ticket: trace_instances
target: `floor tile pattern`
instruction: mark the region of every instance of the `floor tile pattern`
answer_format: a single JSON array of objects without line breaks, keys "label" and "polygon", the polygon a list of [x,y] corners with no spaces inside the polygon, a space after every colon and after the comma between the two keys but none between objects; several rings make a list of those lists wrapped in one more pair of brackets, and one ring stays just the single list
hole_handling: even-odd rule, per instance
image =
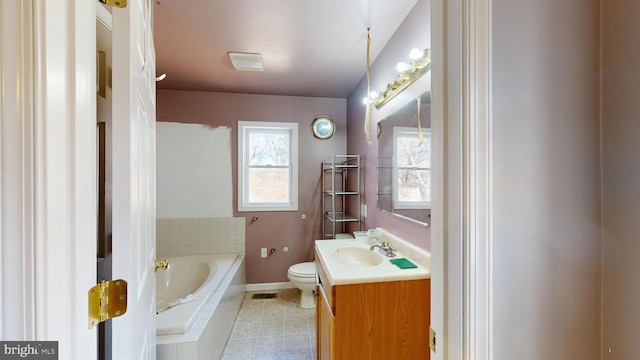
[{"label": "floor tile pattern", "polygon": [[[316,348],[315,309],[303,309],[299,307],[300,289],[285,289],[281,290],[250,292],[246,294],[225,349],[222,359],[227,360],[253,359],[270,360],[311,360],[315,359]],[[252,299],[253,293],[277,293],[277,299]]]}]

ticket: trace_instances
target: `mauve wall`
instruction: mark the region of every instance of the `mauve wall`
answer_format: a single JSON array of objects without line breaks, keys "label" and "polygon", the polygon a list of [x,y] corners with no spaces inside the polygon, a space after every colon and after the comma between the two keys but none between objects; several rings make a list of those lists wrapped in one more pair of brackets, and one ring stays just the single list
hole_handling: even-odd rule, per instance
[{"label": "mauve wall", "polygon": [[[376,123],[380,119],[393,108],[398,108],[402,103],[410,100],[408,96],[401,96],[396,98],[379,110],[371,107],[371,136],[372,145],[367,144],[364,133],[365,106],[362,101],[366,94],[366,76],[359,83],[347,100],[348,135],[347,148],[349,153],[362,155],[364,165],[363,168],[364,190],[362,202],[366,204],[368,209],[368,215],[363,224],[363,229],[380,227],[425,249],[430,250],[430,230],[424,226],[377,210],[377,139],[375,135]],[[371,65],[371,90],[383,90],[389,82],[393,82],[398,74],[395,67],[398,62],[407,60],[408,53],[413,48],[425,49],[430,47],[430,0],[419,0],[381,52]],[[421,85],[413,83],[402,95],[411,94],[411,89]],[[376,41],[375,34],[375,27],[371,30],[372,43]],[[363,58],[367,48],[363,47]]]},{"label": "mauve wall", "polygon": [[[247,283],[281,282],[287,281],[287,270],[290,265],[301,262],[314,260],[313,241],[321,237],[320,166],[322,161],[330,158],[331,154],[343,154],[346,150],[346,99],[341,99],[219,93],[159,90],[157,94],[157,121],[205,124],[213,126],[227,126],[231,128],[232,180],[232,189],[221,190],[233,192],[234,216],[246,217],[246,249]],[[237,212],[237,120],[297,122],[299,126],[299,211],[291,212]],[[310,126],[313,119],[320,115],[326,115],[332,118],[337,126],[336,133],[331,139],[323,141],[315,139],[311,133]],[[276,253],[266,258],[259,257],[261,247],[276,248]],[[253,216],[259,217],[257,221],[251,222]],[[290,250],[286,253],[282,252],[285,246]],[[306,214],[306,219],[302,219],[302,214]]]},{"label": "mauve wall", "polygon": [[640,238],[637,227],[640,213],[640,104],[638,98],[640,91],[640,73],[638,67],[640,56],[640,2],[636,0],[620,0],[616,1],[603,1],[602,64],[603,86],[602,114],[603,118],[603,222],[604,230],[603,253],[604,266],[603,277],[603,359],[635,359],[640,357],[640,309],[640,283],[637,278],[640,273]]},{"label": "mauve wall", "polygon": [[493,360],[600,359],[601,325],[601,237],[599,97],[598,69],[599,49],[599,0],[494,0],[492,4],[492,35],[493,155],[493,216],[492,321]]}]

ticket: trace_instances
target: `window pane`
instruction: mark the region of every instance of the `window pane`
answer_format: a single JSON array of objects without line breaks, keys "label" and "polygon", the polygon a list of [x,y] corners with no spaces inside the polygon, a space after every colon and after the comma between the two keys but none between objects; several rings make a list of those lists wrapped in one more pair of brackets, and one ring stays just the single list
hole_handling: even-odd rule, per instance
[{"label": "window pane", "polygon": [[248,203],[290,203],[289,195],[290,181],[289,175],[290,171],[288,168],[250,168],[248,171],[249,174]]},{"label": "window pane", "polygon": [[418,139],[417,134],[413,136],[399,136],[397,139],[397,149],[398,153],[397,156],[398,166],[401,167],[430,168],[430,147],[431,149],[430,140],[430,136],[424,135],[422,144],[418,144]]},{"label": "window pane", "polygon": [[429,203],[431,199],[430,174],[430,170],[398,170],[398,177],[399,184],[398,189],[398,200],[403,203]]},{"label": "window pane", "polygon": [[261,165],[288,166],[290,162],[289,158],[290,146],[290,133],[287,131],[273,131],[257,130],[248,132],[247,152],[248,156],[247,160],[249,165]]},{"label": "window pane", "polygon": [[298,136],[298,123],[255,121],[238,121],[238,182],[239,186],[238,197],[238,211],[298,211],[298,172],[297,168]]}]

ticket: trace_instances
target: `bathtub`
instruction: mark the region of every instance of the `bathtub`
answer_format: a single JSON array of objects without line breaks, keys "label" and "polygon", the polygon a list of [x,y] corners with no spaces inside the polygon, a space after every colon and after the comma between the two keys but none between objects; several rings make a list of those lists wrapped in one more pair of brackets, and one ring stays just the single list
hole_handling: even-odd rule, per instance
[{"label": "bathtub", "polygon": [[[233,254],[212,254],[210,255],[193,255],[168,258],[168,270],[159,269],[156,273],[156,312],[156,347],[158,359],[211,359],[221,356],[246,290],[245,260],[243,255]],[[191,297],[195,300],[168,307],[182,299]]]},{"label": "bathtub", "polygon": [[[165,270],[159,268],[156,274],[156,310],[158,314],[156,318],[156,335],[179,334],[187,332],[197,318],[198,313],[218,288],[225,278],[238,258],[238,254],[212,254],[210,255],[193,255],[168,258],[169,267]],[[167,309],[167,306],[177,300],[186,298],[190,294],[196,299]]]}]

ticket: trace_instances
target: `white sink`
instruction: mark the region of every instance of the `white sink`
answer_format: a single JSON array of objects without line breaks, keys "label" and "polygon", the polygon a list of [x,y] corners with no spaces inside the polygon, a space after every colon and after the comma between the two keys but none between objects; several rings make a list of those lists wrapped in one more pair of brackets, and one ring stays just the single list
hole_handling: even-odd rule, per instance
[{"label": "white sink", "polygon": [[380,254],[376,249],[370,251],[370,244],[365,240],[341,239],[333,240],[319,240],[315,242],[315,246],[317,257],[326,273],[330,285],[340,285],[364,283],[422,279],[430,277],[430,271],[427,262],[422,260],[418,253],[411,247],[403,244],[401,240],[394,239],[392,246],[397,249],[395,258],[407,258],[419,267],[408,269],[401,269],[388,260],[394,259]]},{"label": "white sink", "polygon": [[340,262],[347,265],[364,266],[376,266],[382,263],[384,259],[382,255],[377,252],[369,250],[368,248],[349,246],[341,247],[334,250],[331,255],[335,257]]}]

